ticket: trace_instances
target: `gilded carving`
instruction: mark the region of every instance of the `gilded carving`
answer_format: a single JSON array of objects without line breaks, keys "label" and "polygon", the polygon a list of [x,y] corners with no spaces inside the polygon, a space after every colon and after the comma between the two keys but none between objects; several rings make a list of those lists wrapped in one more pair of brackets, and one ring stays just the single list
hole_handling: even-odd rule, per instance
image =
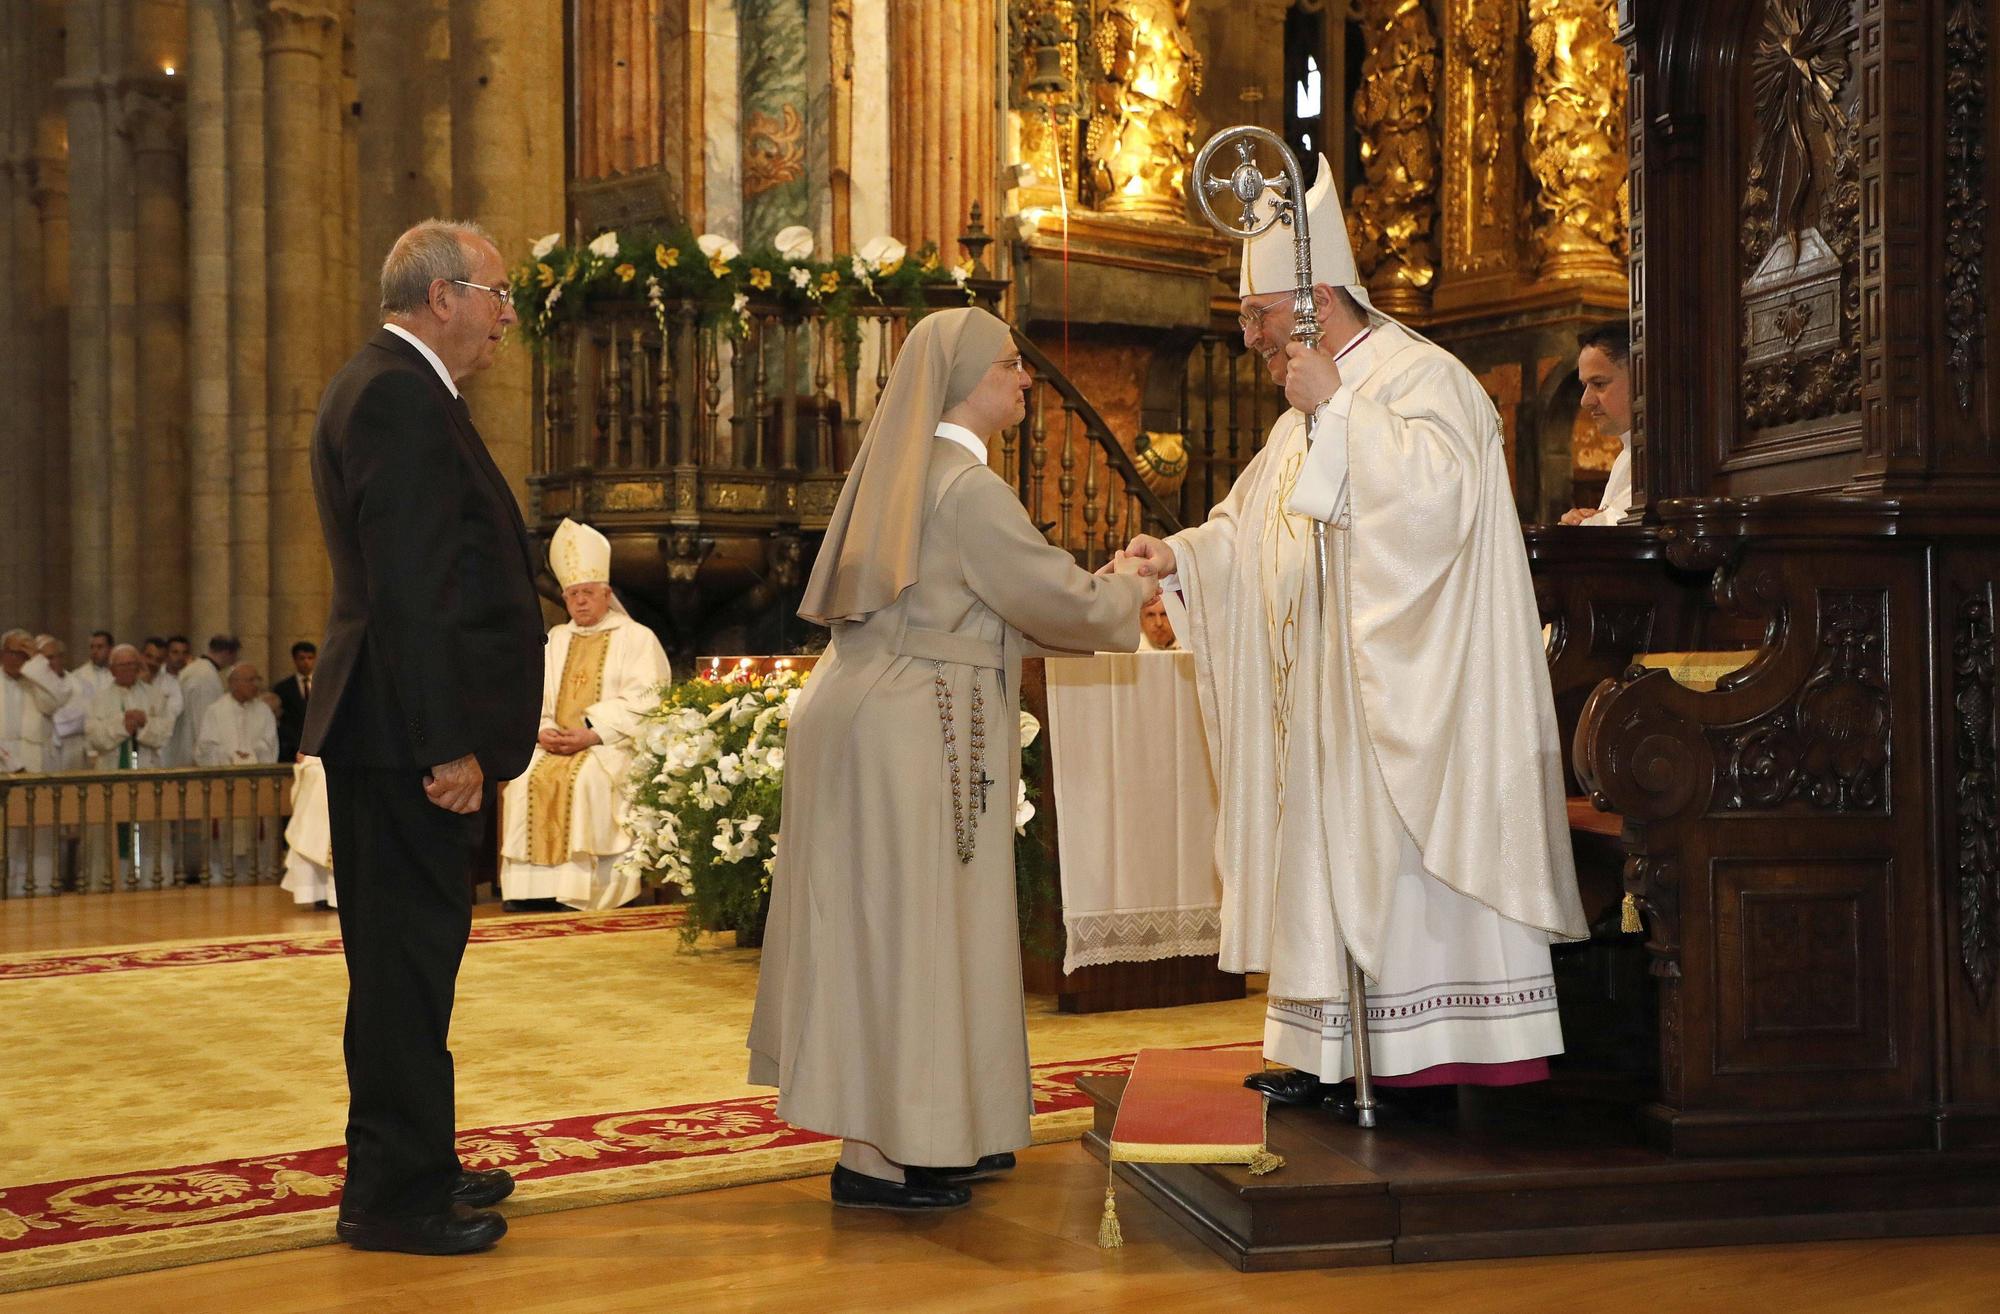
[{"label": "gilded carving", "polygon": [[1447,56],[1444,67],[1446,102],[1444,160],[1445,223],[1443,227],[1444,266],[1455,273],[1510,268],[1514,263],[1517,241],[1516,172],[1519,168],[1515,103],[1518,12],[1513,5],[1495,5],[1483,0],[1453,0],[1449,13]]},{"label": "gilded carving", "polygon": [[1887,806],[1886,784],[1890,747],[1891,713],[1883,648],[1886,637],[1886,596],[1879,592],[1820,592],[1819,646],[1814,665],[1795,699],[1749,725],[1728,730],[1718,735],[1717,805],[1725,810],[1774,809],[1796,800],[1830,812],[1880,811]]},{"label": "gilded carving", "polygon": [[2000,855],[2000,783],[1996,783],[1995,693],[1995,640],[1991,587],[1978,590],[1960,605],[1956,619],[1953,651],[1956,686],[1953,698],[1955,724],[1956,865],[1958,882],[1960,964],[1967,982],[1982,1008],[1988,999],[2000,961]]},{"label": "gilded carving", "polygon": [[1010,103],[1017,129],[1019,159],[1034,170],[1035,179],[1020,190],[1021,204],[1028,206],[1080,203],[1078,119],[1088,104],[1083,46],[1091,28],[1089,0],[1012,0],[1009,6],[1010,48]]},{"label": "gilded carving", "polygon": [[1983,368],[1982,340],[1985,304],[1983,265],[1986,215],[1985,176],[1988,40],[1986,6],[1978,0],[1957,0],[1946,21],[1945,132],[1945,314],[1951,376],[1960,409],[1971,409],[1976,374]]},{"label": "gilded carving", "polygon": [[1537,186],[1532,203],[1531,241],[1544,279],[1623,278],[1629,220],[1625,142],[1625,74],[1623,53],[1616,44],[1612,0],[1529,0],[1529,42],[1533,65],[1532,82],[1522,118],[1528,168]]},{"label": "gilded carving", "polygon": [[641,511],[662,509],[666,504],[666,489],[663,481],[656,480],[610,482],[593,485],[591,500],[597,509],[605,511]]},{"label": "gilded carving", "polygon": [[1743,407],[1750,426],[1765,428],[1859,410],[1860,136],[1851,61],[1856,31],[1850,0],[1768,0],[1763,33],[1752,55],[1751,71],[1758,132],[1742,203],[1741,245],[1752,273],[1745,286]]},{"label": "gilded carving", "polygon": [[1185,216],[1187,174],[1195,152],[1193,96],[1201,90],[1203,63],[1186,21],[1191,0],[1103,0],[1092,27],[1098,74],[1085,143],[1095,202],[1104,211],[1177,219]]},{"label": "gilded carving", "polygon": [[769,492],[768,485],[738,481],[714,481],[703,487],[705,509],[729,512],[754,512],[768,509]]},{"label": "gilded carving", "polygon": [[838,480],[807,480],[799,486],[797,511],[802,519],[813,520],[823,520],[830,516],[837,503],[841,485]]},{"label": "gilded carving", "polygon": [[1365,180],[1354,192],[1347,214],[1359,269],[1374,300],[1390,312],[1423,310],[1436,275],[1436,259],[1432,233],[1436,214],[1438,151],[1432,128],[1439,76],[1439,42],[1428,11],[1420,0],[1362,0],[1359,7],[1366,51],[1353,107]]}]

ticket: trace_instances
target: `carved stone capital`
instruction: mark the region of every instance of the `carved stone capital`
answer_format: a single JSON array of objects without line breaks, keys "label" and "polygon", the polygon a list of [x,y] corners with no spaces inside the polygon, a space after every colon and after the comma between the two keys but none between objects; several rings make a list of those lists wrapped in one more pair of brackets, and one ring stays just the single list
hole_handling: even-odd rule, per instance
[{"label": "carved stone capital", "polygon": [[185,138],[184,91],[178,83],[167,81],[128,86],[124,91],[119,107],[118,131],[131,142],[135,154],[177,154],[182,148]]},{"label": "carved stone capital", "polygon": [[337,18],[331,10],[308,0],[257,0],[257,15],[265,35],[265,54],[304,53],[320,56],[324,54],[326,37],[337,26]]}]

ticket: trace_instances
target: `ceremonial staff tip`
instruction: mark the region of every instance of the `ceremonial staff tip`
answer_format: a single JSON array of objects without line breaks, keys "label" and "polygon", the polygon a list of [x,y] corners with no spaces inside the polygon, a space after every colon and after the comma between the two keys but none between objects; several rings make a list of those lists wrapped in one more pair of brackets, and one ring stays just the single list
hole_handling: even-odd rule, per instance
[{"label": "ceremonial staff tip", "polygon": [[[1299,160],[1282,138],[1265,128],[1246,124],[1221,129],[1211,137],[1195,157],[1193,198],[1204,216],[1217,230],[1247,243],[1280,223],[1291,228],[1295,253],[1294,318],[1292,338],[1316,346],[1321,334],[1312,292],[1312,266],[1309,225],[1299,209],[1307,190]],[[1234,145],[1239,163],[1225,176],[1210,175],[1209,163],[1224,145]],[[1213,199],[1226,191],[1243,207],[1240,222],[1232,223],[1216,211]],[[1277,175],[1267,176],[1255,160],[1259,144],[1275,149],[1282,167]],[[1276,195],[1269,214],[1259,218],[1255,205],[1268,189]]]}]

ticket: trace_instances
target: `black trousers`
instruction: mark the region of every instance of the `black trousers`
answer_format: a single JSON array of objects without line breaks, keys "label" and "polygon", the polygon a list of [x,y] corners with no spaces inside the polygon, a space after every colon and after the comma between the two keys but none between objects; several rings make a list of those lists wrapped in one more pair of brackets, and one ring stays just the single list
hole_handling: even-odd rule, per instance
[{"label": "black trousers", "polygon": [[[456,815],[431,803],[423,791],[423,770],[360,768],[328,761],[325,765],[334,874],[349,983],[344,1045],[350,1095],[343,1212],[395,1217],[444,1211],[456,1176],[454,1068],[447,1041],[457,975],[468,937],[471,917],[470,865],[483,833],[484,814]],[[494,806],[490,788],[482,806]]]}]

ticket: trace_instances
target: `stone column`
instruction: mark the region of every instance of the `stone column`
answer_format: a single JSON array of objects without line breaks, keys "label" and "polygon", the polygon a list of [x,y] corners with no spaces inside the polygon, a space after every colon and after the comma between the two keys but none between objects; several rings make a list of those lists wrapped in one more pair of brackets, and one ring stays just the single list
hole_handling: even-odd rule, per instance
[{"label": "stone column", "polygon": [[395,239],[410,225],[430,216],[449,216],[454,212],[452,192],[451,85],[449,6],[442,0],[355,0],[355,29],[359,103],[358,182],[359,202],[357,283],[362,315],[370,322],[379,322],[379,269]]},{"label": "stone column", "polygon": [[64,637],[73,633],[69,594],[70,539],[69,350],[69,240],[68,167],[64,106],[55,95],[56,76],[61,70],[62,10],[60,0],[38,0],[37,13],[42,53],[39,63],[46,92],[38,111],[32,199],[39,228],[39,268],[30,272],[42,292],[37,326],[37,375],[32,381],[37,397],[44,456],[41,534],[34,546],[43,583],[44,610],[40,625]]},{"label": "stone column", "polygon": [[[563,226],[564,135],[560,97],[521,95],[521,88],[560,84],[561,73],[551,58],[564,41],[557,7],[516,6],[505,0],[455,0],[450,17],[454,70],[452,117],[453,198],[458,217],[482,223],[493,235],[506,261],[519,260],[534,237]],[[531,361],[524,347],[512,341],[501,349],[493,366],[467,386],[466,396],[481,434],[516,494],[526,503],[525,477],[531,462]]]},{"label": "stone column", "polygon": [[[979,201],[987,215],[994,214],[998,191],[997,56],[998,7],[989,0],[895,0],[890,11],[891,64],[890,104],[899,108],[890,117],[892,174],[891,231],[912,249],[934,241],[947,259],[957,259],[956,238],[963,232],[972,202]],[[857,242],[874,235],[856,229]]]},{"label": "stone column", "polygon": [[141,85],[126,93],[124,130],[131,143],[133,183],[132,274],[134,354],[132,428],[139,500],[128,517],[136,532],[137,590],[131,609],[141,629],[157,632],[186,626],[189,618],[189,542],[202,528],[190,515],[187,434],[187,235],[184,215],[181,84],[178,77]]},{"label": "stone column", "polygon": [[69,322],[70,396],[69,400],[71,572],[69,593],[74,631],[64,636],[73,649],[88,629],[112,625],[109,379],[109,290],[107,278],[107,160],[109,137],[101,72],[102,16],[98,0],[70,0],[65,12],[65,76],[59,85],[64,95],[70,194],[70,243],[67,275],[71,299]]},{"label": "stone column", "polygon": [[228,53],[232,24],[229,0],[188,0],[187,106],[188,274],[188,420],[189,631],[200,643],[208,634],[233,628],[231,574],[230,330],[231,244],[228,167]]},{"label": "stone column", "polygon": [[268,444],[270,395],[266,373],[266,209],[264,156],[264,44],[260,6],[252,0],[229,0],[226,138],[229,281],[228,286],[228,348],[229,576],[233,591],[230,624],[250,653],[265,653],[270,646],[269,595],[271,575]]},{"label": "stone column", "polygon": [[270,647],[286,646],[299,635],[318,635],[325,621],[324,552],[311,485],[309,454],[313,418],[326,381],[321,329],[326,324],[325,219],[322,209],[325,171],[336,162],[327,159],[321,82],[329,75],[328,49],[338,47],[334,12],[308,0],[265,0],[264,86],[265,118],[267,368],[269,425]]},{"label": "stone column", "polygon": [[15,400],[12,412],[0,425],[0,466],[10,475],[0,503],[9,533],[0,545],[0,617],[39,617],[44,602],[32,558],[40,528],[36,514],[43,497],[43,455],[39,417],[24,399],[33,387],[37,292],[26,274],[38,268],[39,227],[33,211],[33,91],[39,82],[32,61],[25,0],[0,0],[0,252],[22,288],[11,314],[0,317],[0,393]]}]

